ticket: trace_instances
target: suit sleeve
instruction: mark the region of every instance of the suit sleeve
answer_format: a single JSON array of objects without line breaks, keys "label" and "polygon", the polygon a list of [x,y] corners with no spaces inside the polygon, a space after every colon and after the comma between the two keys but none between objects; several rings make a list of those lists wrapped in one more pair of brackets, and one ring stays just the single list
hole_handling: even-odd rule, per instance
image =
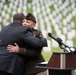
[{"label": "suit sleeve", "polygon": [[33,47],[34,48],[41,48],[47,46],[47,42],[46,38],[38,38],[32,35],[34,34],[29,30],[26,30],[25,33],[24,33],[22,38],[24,41],[25,42],[29,45]]}]

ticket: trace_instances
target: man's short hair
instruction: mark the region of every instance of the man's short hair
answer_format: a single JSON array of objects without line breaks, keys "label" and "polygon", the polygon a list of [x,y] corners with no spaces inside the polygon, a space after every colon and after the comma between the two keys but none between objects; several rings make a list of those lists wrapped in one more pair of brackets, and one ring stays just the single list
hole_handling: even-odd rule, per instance
[{"label": "man's short hair", "polygon": [[26,19],[29,20],[30,20],[36,23],[36,19],[32,13],[28,13],[26,16]]},{"label": "man's short hair", "polygon": [[13,21],[18,21],[22,22],[23,20],[24,18],[25,20],[25,15],[21,12],[19,13],[15,13],[13,16]]}]

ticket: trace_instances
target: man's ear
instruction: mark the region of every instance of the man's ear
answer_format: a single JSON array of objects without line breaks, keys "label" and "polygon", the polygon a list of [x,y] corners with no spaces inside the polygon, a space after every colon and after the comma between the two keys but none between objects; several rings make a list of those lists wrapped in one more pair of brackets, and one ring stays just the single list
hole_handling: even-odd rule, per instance
[{"label": "man's ear", "polygon": [[24,18],[22,22],[25,22],[25,20]]},{"label": "man's ear", "polygon": [[23,19],[22,24],[25,22],[25,19]]},{"label": "man's ear", "polygon": [[36,23],[34,23],[34,26],[36,26]]}]

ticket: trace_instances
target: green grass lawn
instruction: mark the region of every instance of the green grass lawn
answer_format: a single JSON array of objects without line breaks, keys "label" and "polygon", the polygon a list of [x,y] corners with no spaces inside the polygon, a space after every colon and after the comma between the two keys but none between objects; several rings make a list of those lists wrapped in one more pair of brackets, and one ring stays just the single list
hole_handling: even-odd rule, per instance
[{"label": "green grass lawn", "polygon": [[51,48],[53,49],[49,52],[45,52],[43,51],[42,53],[46,61],[48,61],[50,58],[53,52],[60,52],[64,51],[59,48]]}]

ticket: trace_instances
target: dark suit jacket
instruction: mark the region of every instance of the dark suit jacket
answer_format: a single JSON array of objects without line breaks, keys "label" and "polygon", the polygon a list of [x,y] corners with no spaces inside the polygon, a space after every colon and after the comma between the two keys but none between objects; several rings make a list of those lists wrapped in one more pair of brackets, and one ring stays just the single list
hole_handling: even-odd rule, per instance
[{"label": "dark suit jacket", "polygon": [[[38,63],[44,62],[45,60],[41,53],[42,52],[42,48],[36,49],[30,48],[32,49],[26,49],[20,48],[19,53],[20,54],[25,56],[25,61],[26,59],[25,64],[25,70],[24,75],[33,75],[41,72],[47,70],[45,69],[41,69],[35,68],[36,65],[37,67]],[[39,38],[43,35],[42,34],[41,32],[37,30],[33,30],[33,34],[37,37]]]},{"label": "dark suit jacket", "polygon": [[13,22],[15,23],[12,23],[4,28],[2,30],[0,33],[0,70],[10,73],[16,75],[22,75],[24,66],[24,57],[20,55],[13,53],[9,53],[7,49],[8,44],[12,44],[13,45],[15,43],[17,43],[20,47],[27,48],[30,46],[30,47],[39,48],[40,46],[40,48],[44,46],[45,46],[44,40],[47,40],[45,39],[41,39],[34,37],[30,28],[25,26],[23,26],[17,22]]}]

